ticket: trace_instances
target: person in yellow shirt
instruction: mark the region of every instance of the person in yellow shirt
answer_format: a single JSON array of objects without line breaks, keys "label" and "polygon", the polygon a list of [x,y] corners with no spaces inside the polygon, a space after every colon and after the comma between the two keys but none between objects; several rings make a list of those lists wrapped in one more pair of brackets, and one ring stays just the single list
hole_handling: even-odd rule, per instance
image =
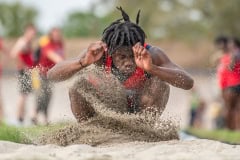
[{"label": "person in yellow shirt", "polygon": [[52,95],[52,88],[53,86],[51,82],[47,77],[47,71],[53,67],[56,63],[61,62],[64,58],[64,46],[61,31],[59,28],[56,27],[51,29],[48,35],[46,36],[41,37],[39,41],[39,45],[40,51],[38,57],[36,53],[36,61],[39,70],[39,74],[38,76],[40,80],[40,84],[36,83],[34,84],[39,88],[36,93],[37,105],[37,106],[34,118],[33,117],[33,122],[37,123],[37,121],[38,113],[42,112],[44,116],[44,120],[45,124],[48,124],[48,111],[49,105]]},{"label": "person in yellow shirt", "polygon": [[[41,56],[42,48],[46,46],[49,42],[49,37],[48,35],[44,35],[40,37],[38,42],[38,46],[34,53],[33,57],[34,65],[37,66],[39,65],[39,63]],[[32,87],[36,92],[37,96],[36,100],[39,101],[38,94],[39,91],[40,93],[41,85],[41,81],[39,71],[39,67],[35,67],[32,71]],[[34,114],[32,119],[32,123],[37,124],[37,118],[39,110],[38,107],[39,109],[38,103],[37,101],[37,105],[37,106],[34,111]]]}]

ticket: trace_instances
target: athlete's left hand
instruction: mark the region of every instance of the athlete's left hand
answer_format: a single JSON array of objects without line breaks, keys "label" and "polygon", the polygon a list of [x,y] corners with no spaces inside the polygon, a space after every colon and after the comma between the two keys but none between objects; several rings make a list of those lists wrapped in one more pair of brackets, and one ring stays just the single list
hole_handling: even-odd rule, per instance
[{"label": "athlete's left hand", "polygon": [[150,54],[147,49],[142,46],[140,42],[139,42],[135,44],[132,49],[133,49],[134,57],[136,65],[141,68],[145,71],[151,71],[153,65],[152,60],[152,58]]}]

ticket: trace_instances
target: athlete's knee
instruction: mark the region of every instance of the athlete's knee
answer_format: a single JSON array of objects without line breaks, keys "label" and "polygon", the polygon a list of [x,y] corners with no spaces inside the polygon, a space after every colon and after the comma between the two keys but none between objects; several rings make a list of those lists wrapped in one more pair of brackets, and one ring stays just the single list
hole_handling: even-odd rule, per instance
[{"label": "athlete's knee", "polygon": [[70,100],[71,102],[72,98],[73,98],[77,96],[77,94],[80,94],[76,91],[78,90],[73,86],[71,87],[70,87],[68,92]]},{"label": "athlete's knee", "polygon": [[157,110],[159,114],[163,114],[162,113],[165,109],[168,101],[169,99],[170,92],[170,88],[169,84],[166,83],[166,82],[159,80],[157,80],[156,85],[157,85],[155,89],[155,93],[153,94],[154,98],[153,96],[154,101],[153,104]]},{"label": "athlete's knee", "polygon": [[74,86],[69,89],[69,96],[70,100],[71,108],[73,114],[77,120],[79,122],[80,122],[94,116],[95,112],[91,105],[84,99]]},{"label": "athlete's knee", "polygon": [[166,94],[164,95],[168,95],[169,97],[170,92],[170,88],[169,84],[168,84],[165,82],[163,82],[162,87],[162,91]]}]

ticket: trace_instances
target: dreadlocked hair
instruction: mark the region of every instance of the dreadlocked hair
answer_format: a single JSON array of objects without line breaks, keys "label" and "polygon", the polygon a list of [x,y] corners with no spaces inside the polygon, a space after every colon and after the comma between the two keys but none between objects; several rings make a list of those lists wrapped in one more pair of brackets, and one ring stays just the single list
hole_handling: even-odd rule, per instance
[{"label": "dreadlocked hair", "polygon": [[122,17],[122,18],[117,20],[113,22],[103,31],[102,40],[103,42],[107,44],[109,54],[112,55],[114,51],[115,51],[119,48],[124,46],[128,46],[132,47],[133,46],[137,43],[139,42],[143,45],[144,45],[146,36],[144,32],[140,26],[137,24],[139,24],[140,10],[138,12],[136,19],[136,24],[130,21],[130,19],[128,15],[122,8],[123,7],[117,7],[117,9],[121,11]]}]

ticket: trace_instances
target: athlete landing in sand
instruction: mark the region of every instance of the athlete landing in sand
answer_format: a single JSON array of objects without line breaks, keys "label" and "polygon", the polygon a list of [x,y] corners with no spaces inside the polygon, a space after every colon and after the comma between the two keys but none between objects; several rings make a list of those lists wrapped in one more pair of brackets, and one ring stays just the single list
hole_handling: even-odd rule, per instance
[{"label": "athlete landing in sand", "polygon": [[[72,60],[64,61],[55,65],[48,73],[48,78],[54,81],[62,81],[68,79],[82,69],[94,63],[103,67],[107,74],[110,72],[119,79],[127,91],[130,91],[131,97],[129,104],[128,112],[141,112],[149,108],[155,107],[156,110],[161,114],[167,103],[169,95],[169,84],[187,90],[192,88],[194,82],[190,75],[180,67],[173,63],[165,54],[162,50],[158,48],[145,43],[145,34],[141,27],[138,25],[140,12],[139,11],[136,20],[136,24],[131,22],[129,17],[121,7],[117,9],[121,11],[123,19],[116,20],[106,28],[103,32],[102,40],[97,42],[91,43],[83,55]],[[94,115],[94,108],[86,101],[82,95],[78,92],[76,87],[71,87],[69,93],[72,111],[78,122]],[[129,96],[129,92],[126,92],[126,96]]]}]

